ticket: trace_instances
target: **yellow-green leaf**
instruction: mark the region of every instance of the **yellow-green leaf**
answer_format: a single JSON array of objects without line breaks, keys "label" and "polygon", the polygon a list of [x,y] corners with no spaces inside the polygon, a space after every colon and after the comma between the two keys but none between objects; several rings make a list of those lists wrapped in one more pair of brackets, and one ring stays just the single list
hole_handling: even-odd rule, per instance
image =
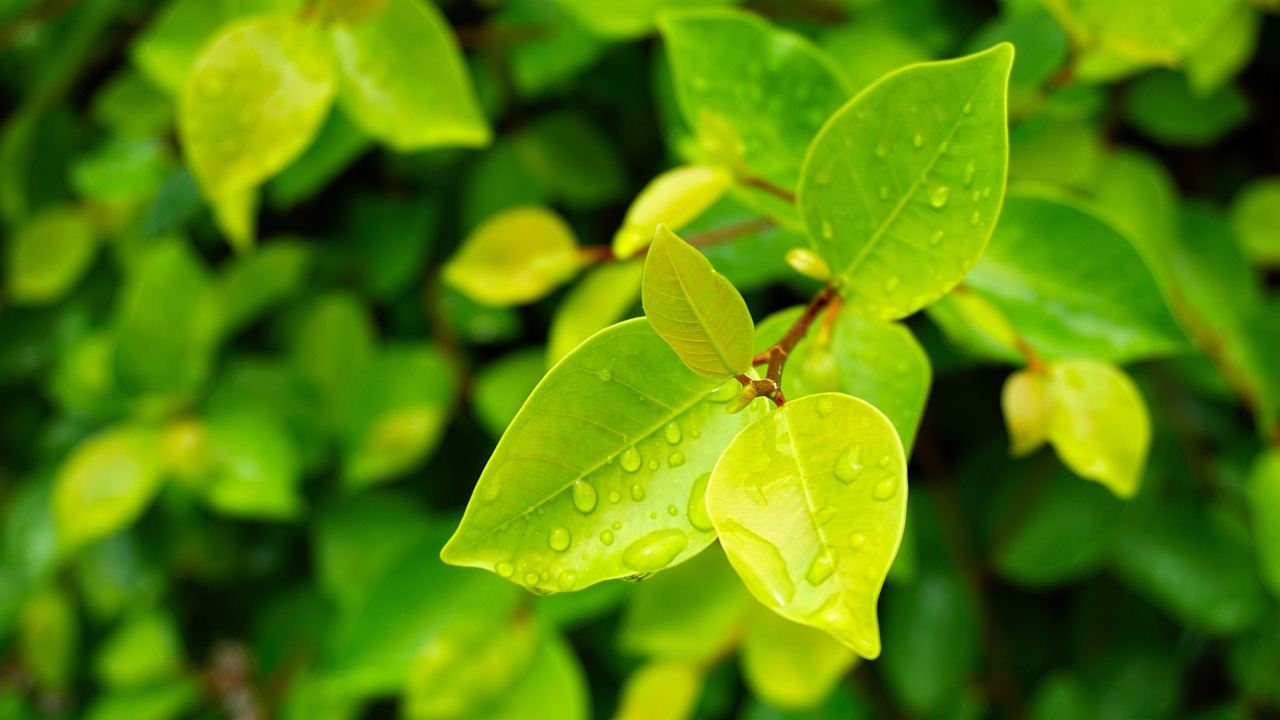
[{"label": "yellow-green leaf", "polygon": [[17,304],[46,304],[59,300],[75,286],[92,264],[98,245],[94,227],[83,213],[72,208],[56,208],[41,213],[22,226],[7,244],[6,272],[9,297]]},{"label": "yellow-green leaf", "polygon": [[1006,122],[1007,83],[1013,59],[1013,47],[1007,43],[957,60],[911,65],[880,80],[844,106],[829,120],[809,147],[798,190],[798,207],[815,248],[829,263],[834,276],[844,285],[847,303],[862,314],[881,319],[903,318],[944,295],[960,281],[979,259],[995,226],[1004,194],[1008,149]]},{"label": "yellow-green leaf", "polygon": [[717,201],[732,185],[732,178],[724,169],[699,165],[686,165],[665,172],[650,182],[630,205],[622,228],[614,236],[612,246],[615,256],[621,259],[629,259],[652,242],[657,224],[664,224],[672,231],[680,231]]},{"label": "yellow-green leaf", "polygon": [[704,670],[699,664],[659,661],[642,665],[628,677],[622,689],[622,697],[613,720],[686,720],[692,717],[702,690]]},{"label": "yellow-green leaf", "polygon": [[709,261],[696,249],[663,226],[659,226],[646,258],[642,283],[642,301],[646,315],[654,329],[677,353],[691,370],[707,377],[727,377],[736,375],[749,368],[753,356],[754,326],[745,302],[732,284],[713,269]]},{"label": "yellow-green leaf", "polygon": [[370,17],[334,27],[334,40],[342,76],[339,100],[342,108],[361,129],[398,150],[405,151],[444,146],[484,146],[492,135],[481,111],[451,28],[431,1],[423,0],[387,0],[383,9]]},{"label": "yellow-green leaf", "polygon": [[553,365],[588,338],[622,318],[639,300],[643,264],[639,262],[604,263],[588,272],[583,279],[568,292],[557,308],[552,318],[548,336],[547,366]]},{"label": "yellow-green leaf", "polygon": [[61,548],[68,552],[111,535],[133,523],[144,511],[161,488],[162,483],[159,433],[151,427],[124,425],[110,429],[76,446],[55,476],[52,502]]},{"label": "yellow-green leaf", "polygon": [[1259,568],[1263,583],[1275,599],[1280,600],[1280,449],[1272,449],[1261,456],[1255,463],[1250,473],[1247,486],[1247,494],[1250,518]]},{"label": "yellow-green leaf", "polygon": [[740,660],[743,676],[753,695],[776,707],[796,711],[810,710],[827,698],[839,681],[857,662],[857,655],[825,633],[786,620],[758,606],[750,615],[742,641]]},{"label": "yellow-green leaf", "polygon": [[716,465],[707,492],[707,507],[728,557],[757,600],[785,618],[826,631],[868,660],[879,656],[880,640],[875,604],[902,537],[906,508],[906,464],[901,441],[888,419],[870,404],[847,395],[824,393],[796,399],[748,426],[734,439]]},{"label": "yellow-green leaf", "polygon": [[1151,440],[1150,418],[1143,398],[1131,379],[1120,369],[1107,363],[1088,360],[1068,360],[1052,363],[1047,367],[1050,414],[1047,438],[1065,464],[1074,472],[1082,477],[1100,482],[1121,498],[1133,497],[1139,489]]},{"label": "yellow-green leaf", "polygon": [[503,211],[490,218],[470,234],[442,270],[443,281],[479,303],[501,307],[531,303],[541,298],[576,274],[583,264],[578,245],[572,230],[561,217],[549,209],[538,206],[523,206]]},{"label": "yellow-green leaf", "polygon": [[1050,404],[1047,379],[1039,372],[1031,370],[1018,370],[1007,378],[1002,391],[1001,404],[1010,439],[1010,453],[1015,456],[1024,456],[1034,451],[1046,442],[1050,420]]},{"label": "yellow-green leaf", "polygon": [[1222,21],[1233,3],[1220,0],[1161,0],[1157,2],[1112,2],[1108,0],[1042,0],[1043,4],[1083,51],[1079,71],[1081,79],[1092,80],[1113,79],[1145,66],[1160,65],[1176,65],[1187,52],[1201,43]]},{"label": "yellow-green leaf", "polygon": [[315,138],[331,106],[337,86],[331,48],[320,28],[283,15],[264,15],[228,25],[205,47],[183,86],[179,104],[178,125],[187,163],[207,197],[216,200],[237,195],[262,183],[296,159]]},{"label": "yellow-green leaf", "polygon": [[1246,185],[1233,200],[1231,212],[1233,227],[1244,252],[1257,265],[1267,267],[1280,267],[1280,177],[1269,177],[1256,180]]}]

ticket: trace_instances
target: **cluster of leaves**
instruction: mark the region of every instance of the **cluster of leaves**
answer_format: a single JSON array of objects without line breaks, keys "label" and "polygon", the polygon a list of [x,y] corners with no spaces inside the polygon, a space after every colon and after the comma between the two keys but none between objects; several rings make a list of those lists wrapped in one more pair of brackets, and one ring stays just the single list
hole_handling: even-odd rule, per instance
[{"label": "cluster of leaves", "polygon": [[1274,88],[1280,85],[1280,26],[1272,0],[1003,0],[998,7],[947,0],[625,0],[453,0],[14,0],[0,4],[0,97],[12,108],[0,130],[0,218],[4,225],[0,355],[0,718],[448,718],[1121,717],[1239,717],[1280,710],[1280,165]]}]

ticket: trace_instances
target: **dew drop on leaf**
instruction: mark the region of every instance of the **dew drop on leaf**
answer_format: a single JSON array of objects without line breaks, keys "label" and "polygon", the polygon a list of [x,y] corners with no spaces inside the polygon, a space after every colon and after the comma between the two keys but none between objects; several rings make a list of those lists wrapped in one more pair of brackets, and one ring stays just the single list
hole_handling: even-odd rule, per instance
[{"label": "dew drop on leaf", "polygon": [[917,148],[921,148],[923,144],[923,138],[921,134],[916,134],[913,138],[913,145]]},{"label": "dew drop on leaf", "polygon": [[883,455],[877,462],[878,467],[883,468],[887,468],[890,462],[890,457],[887,455]]},{"label": "dew drop on leaf", "polygon": [[639,453],[634,447],[630,447],[621,454],[620,459],[621,467],[628,472],[636,472],[640,468],[642,461]]},{"label": "dew drop on leaf", "polygon": [[670,467],[677,467],[684,464],[686,459],[684,454],[682,452],[676,451],[669,456],[668,461]]},{"label": "dew drop on leaf", "polygon": [[560,589],[566,591],[571,590],[576,584],[578,577],[577,573],[571,570],[561,571],[557,579],[557,584]]},{"label": "dew drop on leaf", "polygon": [[619,521],[615,521],[611,526],[614,531],[616,531],[621,530],[622,526],[623,526],[621,522]]},{"label": "dew drop on leaf", "polygon": [[586,515],[594,510],[598,501],[598,495],[595,487],[585,480],[577,480],[572,487],[572,498],[575,508]]},{"label": "dew drop on leaf", "polygon": [[882,199],[888,199],[889,195],[889,188],[886,186],[881,186],[879,189],[879,197]]},{"label": "dew drop on leaf", "polygon": [[511,577],[514,571],[513,565],[509,562],[504,561],[496,564],[495,570],[500,577],[507,578]]},{"label": "dew drop on leaf", "polygon": [[887,478],[877,483],[872,492],[872,496],[877,500],[885,501],[891,499],[897,493],[897,481],[892,478]]},{"label": "dew drop on leaf", "polygon": [[847,484],[853,482],[861,473],[863,468],[860,453],[857,448],[851,448],[843,454],[837,463],[834,473],[837,479]]},{"label": "dew drop on leaf", "polygon": [[771,598],[777,607],[783,607],[793,599],[795,591],[785,560],[775,545],[736,521],[728,520],[719,529],[730,542],[745,546],[737,555],[752,557],[756,560],[750,564],[734,565],[736,570],[757,598]]},{"label": "dew drop on leaf", "polygon": [[825,549],[819,551],[810,565],[806,574],[806,581],[813,586],[818,586],[831,576],[834,572],[834,563],[830,554]]},{"label": "dew drop on leaf", "polygon": [[682,433],[679,425],[675,422],[670,422],[664,429],[664,437],[668,443],[674,445],[680,443],[682,439]]},{"label": "dew drop on leaf", "polygon": [[684,533],[677,529],[666,529],[649,533],[630,544],[623,552],[622,563],[628,568],[638,572],[652,572],[666,567],[682,552],[688,547],[688,539]]},{"label": "dew drop on leaf", "polygon": [[981,216],[979,212],[975,210],[972,215],[970,219],[970,224],[973,226],[977,226],[981,220]]},{"label": "dew drop on leaf", "polygon": [[600,539],[603,544],[607,546],[611,546],[614,541],[614,534],[612,531],[605,529],[600,534]]},{"label": "dew drop on leaf", "polygon": [[687,507],[687,513],[690,523],[696,528],[703,531],[711,531],[714,527],[709,517],[706,504],[706,491],[712,473],[707,472],[701,475],[696,479],[692,488]]},{"label": "dew drop on leaf", "polygon": [[929,201],[931,206],[938,209],[945,207],[948,203],[950,190],[948,186],[940,186],[934,189],[930,195]]},{"label": "dew drop on leaf", "polygon": [[963,180],[965,187],[970,186],[974,178],[976,171],[976,167],[974,161],[969,161],[964,169]]},{"label": "dew drop on leaf", "polygon": [[539,579],[537,573],[533,572],[528,572],[524,577],[524,581],[526,585],[531,586],[536,585]]},{"label": "dew drop on leaf", "polygon": [[660,463],[655,459],[650,460],[647,466],[650,471],[655,471],[659,469]]},{"label": "dew drop on leaf", "polygon": [[678,516],[678,508],[674,505],[669,505],[667,509],[667,514],[673,517]]},{"label": "dew drop on leaf", "polygon": [[932,247],[936,247],[940,245],[942,241],[945,233],[941,230],[937,230],[932,234],[930,238],[929,243]]},{"label": "dew drop on leaf", "polygon": [[550,532],[548,541],[551,548],[558,552],[563,552],[569,547],[571,540],[568,530],[562,527],[555,527]]},{"label": "dew drop on leaf", "polygon": [[645,488],[639,484],[633,484],[630,489],[630,494],[633,501],[642,501],[646,496]]},{"label": "dew drop on leaf", "polygon": [[608,497],[611,503],[618,503],[621,499],[621,494],[616,490],[610,490]]}]

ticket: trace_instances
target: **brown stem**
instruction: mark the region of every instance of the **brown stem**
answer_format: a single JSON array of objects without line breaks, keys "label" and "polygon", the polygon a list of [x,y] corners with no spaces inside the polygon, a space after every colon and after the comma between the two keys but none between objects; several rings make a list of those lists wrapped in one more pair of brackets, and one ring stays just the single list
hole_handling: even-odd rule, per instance
[{"label": "brown stem", "polygon": [[504,47],[539,41],[552,34],[553,28],[548,24],[532,24],[520,26],[500,27],[483,26],[477,27],[458,27],[453,30],[460,46],[464,48],[485,48]]},{"label": "brown stem", "polygon": [[[766,379],[762,381],[751,381],[757,388],[758,394],[771,398],[779,408],[786,403],[781,384],[783,370],[790,354],[800,340],[804,338],[815,319],[828,306],[839,302],[839,295],[833,287],[829,286],[818,293],[810,302],[803,313],[780,340],[768,349],[753,358],[753,366],[763,365],[767,364]],[[740,383],[746,376],[739,376]]]},{"label": "brown stem", "polygon": [[757,176],[739,177],[740,184],[758,189],[774,196],[793,206],[796,202],[796,198],[795,194],[788,190],[772,183]]},{"label": "brown stem", "polygon": [[[761,232],[774,227],[775,223],[770,219],[763,217],[756,217],[690,235],[684,240],[695,247],[708,247],[732,241],[754,233]],[[608,246],[589,246],[581,249],[584,265],[619,260]],[[647,252],[647,247],[635,253],[632,259],[643,257]]]}]

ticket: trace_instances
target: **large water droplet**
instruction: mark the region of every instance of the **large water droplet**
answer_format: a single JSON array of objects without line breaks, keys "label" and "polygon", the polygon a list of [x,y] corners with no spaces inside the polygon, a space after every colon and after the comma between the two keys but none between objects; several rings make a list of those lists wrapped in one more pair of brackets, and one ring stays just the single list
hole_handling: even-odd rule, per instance
[{"label": "large water droplet", "polygon": [[884,289],[886,293],[893,294],[901,281],[897,276],[891,276],[884,282]]},{"label": "large water droplet", "polygon": [[614,533],[608,529],[601,531],[600,536],[599,536],[602,543],[607,546],[611,546],[614,541]]},{"label": "large water droplet", "polygon": [[577,480],[572,487],[572,498],[575,508],[579,511],[585,514],[592,512],[596,507],[598,500],[598,495],[595,487],[588,482],[583,480]]},{"label": "large water droplet", "polygon": [[923,144],[923,138],[921,134],[916,134],[913,138],[913,145],[917,148],[921,148]]},{"label": "large water droplet", "polygon": [[896,495],[898,483],[895,478],[890,477],[882,480],[873,488],[872,495],[875,499],[883,501],[889,500]]},{"label": "large water droplet", "polygon": [[684,464],[686,460],[684,453],[677,451],[672,453],[671,453],[668,459],[668,463],[670,467],[678,467]]},{"label": "large water droplet", "polygon": [[948,202],[950,190],[948,186],[939,186],[932,191],[929,198],[930,205],[935,208],[940,209],[946,206]]},{"label": "large water droplet", "polygon": [[847,484],[852,482],[858,478],[863,469],[860,450],[856,448],[850,448],[840,457],[835,468],[834,473],[838,480]]},{"label": "large water droplet", "polygon": [[621,499],[621,494],[616,490],[611,490],[608,496],[610,503],[618,503]]},{"label": "large water droplet", "polygon": [[524,583],[528,586],[532,586],[537,584],[539,578],[537,572],[527,572],[524,577]]},{"label": "large water droplet", "polygon": [[703,531],[711,531],[714,527],[709,517],[706,504],[706,491],[712,473],[703,473],[694,481],[687,507],[687,513],[690,523],[696,528]]},{"label": "large water droplet", "polygon": [[513,565],[509,562],[504,561],[496,564],[495,570],[500,577],[507,578],[512,577],[514,570]]},{"label": "large water droplet", "polygon": [[646,496],[646,492],[643,486],[637,484],[633,484],[630,489],[630,494],[633,501],[642,501]]},{"label": "large water droplet", "polygon": [[619,459],[622,468],[628,472],[635,472],[640,468],[642,461],[639,453],[635,447],[628,447],[621,455]]},{"label": "large water droplet", "polygon": [[937,230],[930,236],[929,243],[932,247],[936,247],[940,245],[942,241],[945,233],[941,230]]},{"label": "large water droplet", "polygon": [[793,599],[795,591],[785,560],[775,545],[734,520],[725,520],[722,542],[736,554],[751,558],[752,562],[743,564],[738,570],[744,582],[760,602],[771,602],[776,607],[783,607]]},{"label": "large water droplet", "polygon": [[964,169],[963,180],[965,187],[969,187],[973,181],[976,171],[976,167],[974,161],[969,161]]},{"label": "large water droplet", "polygon": [[881,199],[888,199],[889,195],[889,188],[886,186],[880,186],[878,193]]},{"label": "large water droplet", "polygon": [[833,560],[830,554],[825,550],[820,550],[811,563],[806,574],[806,581],[811,585],[816,587],[830,577],[833,573],[835,568]]},{"label": "large water droplet", "polygon": [[649,533],[630,544],[623,552],[622,563],[630,569],[639,572],[652,572],[666,567],[682,552],[688,547],[688,540],[686,535],[678,529],[666,529]]},{"label": "large water droplet", "polygon": [[562,552],[568,549],[571,543],[571,539],[569,531],[562,527],[555,527],[550,532],[548,541],[551,548],[558,552]]},{"label": "large water droplet", "polygon": [[679,424],[675,422],[671,422],[664,427],[664,437],[668,443],[674,445],[680,443],[682,439],[682,433]]},{"label": "large water droplet", "polygon": [[577,573],[571,570],[565,570],[560,573],[557,579],[557,584],[560,589],[564,591],[570,591],[576,584],[578,577]]}]

